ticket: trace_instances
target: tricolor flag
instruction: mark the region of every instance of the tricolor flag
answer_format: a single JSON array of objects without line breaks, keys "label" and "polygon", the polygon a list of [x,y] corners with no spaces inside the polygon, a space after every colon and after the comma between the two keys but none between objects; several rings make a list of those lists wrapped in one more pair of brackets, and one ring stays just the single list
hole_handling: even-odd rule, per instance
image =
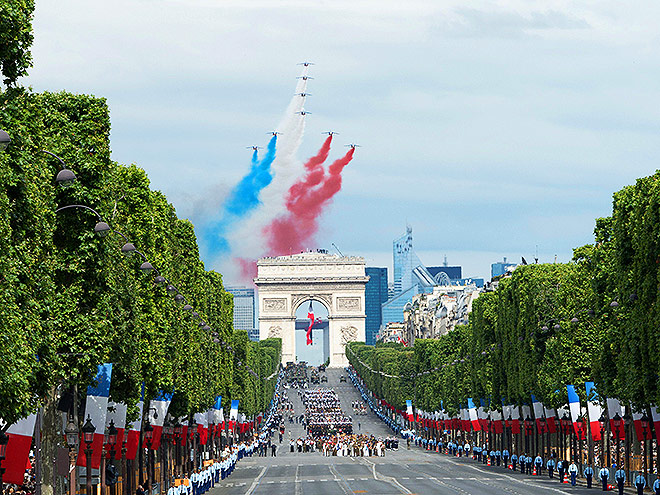
[{"label": "tricolor flag", "polygon": [[306,341],[307,345],[312,345],[313,341],[312,340],[312,329],[315,322],[315,317],[314,315],[312,301],[310,300],[308,311],[308,317],[310,321],[309,327],[308,327],[306,335],[307,340]]},{"label": "tricolor flag", "polygon": [[502,434],[504,430],[503,428],[504,426],[502,419],[502,414],[499,410],[494,410],[490,412],[493,427],[493,431],[497,434]]},{"label": "tricolor flag", "polygon": [[213,408],[213,423],[217,426],[221,425],[223,420],[222,407],[222,396],[217,396]]},{"label": "tricolor flag", "polygon": [[652,421],[653,421],[656,435],[656,439],[659,443],[660,441],[660,408],[656,407],[655,405],[651,404]]},{"label": "tricolor flag", "polygon": [[31,447],[36,419],[36,414],[31,414],[26,418],[22,419],[10,426],[6,432],[9,438],[6,448],[6,458],[0,462],[0,466],[5,470],[2,478],[3,483],[7,483],[23,485],[24,481],[24,477]]},{"label": "tricolor flag", "polygon": [[598,395],[595,390],[594,382],[585,382],[585,386],[588,400],[588,412],[591,432],[593,441],[600,441],[601,439],[600,425],[599,421],[602,415],[602,408],[597,401]]},{"label": "tricolor flag", "polygon": [[[611,398],[607,398],[606,400],[609,418],[610,418],[610,428],[615,437],[621,440],[625,440],[625,431],[623,417],[625,413],[623,408],[620,403],[618,399]],[[620,428],[617,429],[613,420],[613,418],[618,414],[621,421]]]},{"label": "tricolor flag", "polygon": [[511,419],[512,417],[511,426],[512,430],[511,430],[513,434],[520,434],[520,408],[517,406],[511,405]]},{"label": "tricolor flag", "polygon": [[579,398],[577,394],[573,385],[567,385],[567,389],[569,404],[574,430],[576,434],[580,435],[581,429],[582,431],[583,424],[580,420],[581,414],[581,408]]},{"label": "tricolor flag", "polygon": [[199,441],[201,445],[206,445],[208,437],[208,413],[194,413],[194,419],[197,425],[197,430],[196,430],[199,435]]},{"label": "tricolor flag", "polygon": [[472,425],[474,431],[481,431],[481,426],[479,422],[477,413],[477,409],[472,398],[468,398],[468,406],[469,418]]},{"label": "tricolor flag", "polygon": [[[106,418],[112,371],[112,363],[107,363],[98,366],[97,374],[94,379],[96,386],[88,386],[85,413],[85,422],[88,417],[95,428],[94,440],[91,446],[92,449],[91,462],[93,469],[99,469],[104,441]],[[84,451],[87,445],[81,440],[77,461],[77,466],[86,466],[86,457]]]},{"label": "tricolor flag", "polygon": [[548,430],[546,431],[551,434],[556,433],[557,429],[557,425],[555,420],[556,418],[556,413],[554,408],[549,408],[544,406],[547,425]]},{"label": "tricolor flag", "polygon": [[408,417],[407,419],[410,421],[412,421],[414,420],[413,411],[412,400],[406,400],[406,413]]},{"label": "tricolor flag", "polygon": [[189,425],[187,417],[183,417],[181,421],[182,428],[180,442],[181,445],[184,446],[186,445],[188,432],[189,428]]},{"label": "tricolor flag", "polygon": [[130,424],[126,425],[125,432],[127,435],[127,446],[126,459],[130,460],[134,460],[136,456],[138,448],[140,436],[144,405],[144,383],[142,386],[141,399],[137,404],[138,414],[138,418]]},{"label": "tricolor flag", "polygon": [[151,450],[157,450],[160,445],[162,430],[167,412],[172,399],[173,394],[162,392],[156,399],[149,401],[150,408],[148,412],[149,421],[153,429],[153,433],[151,445]]},{"label": "tricolor flag", "polygon": [[477,410],[477,417],[479,421],[480,426],[483,431],[486,431],[488,428],[488,413],[485,411],[486,403],[484,399],[480,399],[480,406]]},{"label": "tricolor flag", "polygon": [[230,420],[230,428],[234,430],[234,423],[237,419],[238,418],[238,414],[239,400],[232,400],[231,404],[230,415],[229,422]]},{"label": "tricolor flag", "polygon": [[[117,436],[114,453],[115,455],[115,459],[121,459],[122,444],[124,440],[124,433],[126,422],[126,416],[127,408],[126,404],[109,401],[106,416],[106,428],[110,428],[111,421],[117,430]],[[110,458],[110,452],[108,452],[107,457]]]},{"label": "tricolor flag", "polygon": [[534,415],[536,421],[537,431],[540,432],[541,430],[541,419],[544,418],[544,407],[542,403],[532,394],[531,396]]}]

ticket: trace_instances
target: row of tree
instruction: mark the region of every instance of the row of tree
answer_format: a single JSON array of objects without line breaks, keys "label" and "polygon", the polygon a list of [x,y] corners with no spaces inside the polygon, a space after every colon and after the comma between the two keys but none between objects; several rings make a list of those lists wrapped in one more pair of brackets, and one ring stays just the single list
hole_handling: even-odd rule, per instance
[{"label": "row of tree", "polygon": [[[660,175],[660,171],[614,194],[612,216],[596,220],[595,243],[576,248],[571,263],[518,266],[511,276],[500,280],[496,291],[482,293],[474,302],[469,324],[435,340],[416,340],[413,349],[397,344],[385,344],[372,347],[357,343],[349,344],[347,355],[370,389],[397,408],[404,408],[405,400],[413,398],[417,406],[430,411],[440,409],[442,400],[446,410],[454,412],[468,397],[492,399],[494,404],[501,404],[501,397],[513,404],[529,403],[532,392],[547,406],[558,407],[567,404],[566,385],[595,381],[599,396],[617,398],[640,409],[660,402],[660,300]],[[584,387],[575,387],[582,392],[584,401]]]}]

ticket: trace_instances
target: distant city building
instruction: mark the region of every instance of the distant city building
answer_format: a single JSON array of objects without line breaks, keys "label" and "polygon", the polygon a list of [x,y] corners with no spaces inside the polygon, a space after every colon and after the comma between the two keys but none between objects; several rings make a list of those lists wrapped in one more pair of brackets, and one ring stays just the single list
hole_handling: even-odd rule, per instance
[{"label": "distant city building", "polygon": [[233,326],[235,330],[247,330],[250,340],[259,340],[259,331],[255,323],[255,289],[243,287],[226,287],[226,290],[233,295],[234,302],[233,319]]},{"label": "distant city building", "polygon": [[491,280],[497,277],[500,277],[507,273],[507,271],[510,271],[518,265],[514,263],[508,263],[506,257],[503,257],[503,261],[494,263],[491,266]]},{"label": "distant city building", "polygon": [[375,344],[377,334],[382,324],[382,304],[388,300],[388,272],[387,268],[371,267],[365,267],[366,275],[371,278],[366,284],[365,295],[366,333],[366,344],[371,345]]},{"label": "distant city building", "polygon": [[440,282],[439,278],[441,273],[443,273],[447,276],[448,280],[457,280],[462,278],[462,266],[449,266],[445,265],[443,266],[439,266],[427,267],[428,272],[430,273],[436,282]]},{"label": "distant city building", "polygon": [[401,322],[390,322],[381,328],[377,336],[377,341],[382,342],[386,342],[403,343],[407,344],[404,339],[405,329],[405,324]]},{"label": "distant city building", "polygon": [[468,315],[471,311],[473,302],[480,293],[479,288],[474,283],[467,285],[436,286],[431,294],[418,294],[412,297],[412,301],[404,307],[404,329],[403,339],[412,345],[417,338],[437,338],[453,330],[457,325],[468,324]]}]

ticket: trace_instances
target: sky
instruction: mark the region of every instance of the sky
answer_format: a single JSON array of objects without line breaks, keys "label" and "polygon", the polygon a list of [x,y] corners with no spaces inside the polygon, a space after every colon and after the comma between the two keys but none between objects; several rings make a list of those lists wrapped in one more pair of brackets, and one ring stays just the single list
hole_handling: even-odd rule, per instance
[{"label": "sky", "polygon": [[[334,242],[344,254],[364,256],[369,266],[392,266],[392,241],[412,226],[416,253],[429,266],[441,264],[446,253],[450,265],[462,264],[464,276],[489,278],[490,264],[507,256],[509,261],[532,260],[537,250],[541,262],[569,261],[575,247],[591,242],[595,218],[610,215],[612,193],[655,171],[660,153],[660,4],[652,1],[534,0],[471,1],[369,0],[114,0],[110,3],[84,0],[36,0],[34,66],[22,83],[39,90],[63,90],[106,97],[110,109],[112,158],[123,163],[135,163],[147,171],[153,188],[164,191],[180,217],[188,218],[199,228],[215,216],[227,194],[250,167],[251,145],[266,146],[293,95],[300,62],[311,61],[306,127],[298,158],[302,161],[318,151],[327,130],[337,131],[336,146],[357,141],[361,146],[344,172],[343,187],[323,216],[315,247],[331,249]],[[234,268],[229,261],[206,264],[226,274],[227,283],[237,282]]]}]

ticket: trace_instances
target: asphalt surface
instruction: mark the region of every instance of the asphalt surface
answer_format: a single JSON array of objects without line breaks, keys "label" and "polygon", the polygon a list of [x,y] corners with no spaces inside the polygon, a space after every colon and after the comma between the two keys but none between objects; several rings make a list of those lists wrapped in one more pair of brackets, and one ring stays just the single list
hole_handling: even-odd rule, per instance
[{"label": "asphalt surface", "polygon": [[[600,490],[596,486],[590,490],[580,486],[572,487],[544,477],[525,476],[500,467],[487,467],[466,458],[458,458],[423,450],[413,446],[407,451],[405,441],[400,441],[398,451],[386,451],[385,457],[324,457],[321,452],[307,453],[289,453],[289,431],[292,438],[305,437],[301,425],[287,423],[283,443],[278,445],[277,456],[244,458],[238,464],[233,474],[210,491],[210,495],[280,495],[370,494],[375,495],[406,494],[432,494],[489,495],[493,494],[526,495],[568,493],[573,494],[592,493]],[[343,409],[353,420],[354,432],[386,437],[392,432],[371,411],[365,416],[353,416],[351,403],[361,398],[350,381],[341,384],[338,377],[346,372],[330,368],[326,373],[329,381],[320,386],[336,389]],[[302,405],[295,388],[288,393],[297,414],[302,414]]]}]

